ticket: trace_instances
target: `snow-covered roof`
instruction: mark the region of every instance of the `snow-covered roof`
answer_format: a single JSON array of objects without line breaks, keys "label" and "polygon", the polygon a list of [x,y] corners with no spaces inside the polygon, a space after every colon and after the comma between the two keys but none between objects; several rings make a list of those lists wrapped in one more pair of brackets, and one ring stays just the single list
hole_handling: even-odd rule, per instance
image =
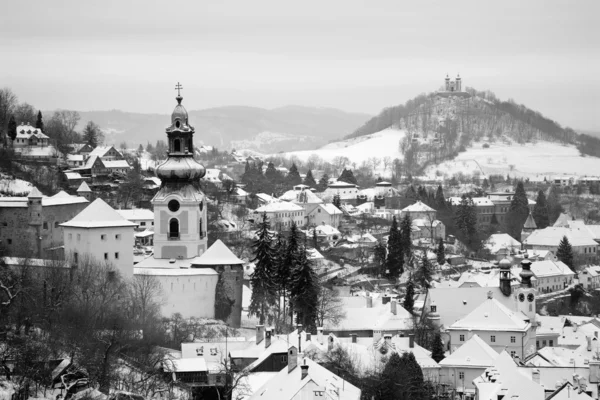
[{"label": "snow-covered roof", "polygon": [[336,228],[330,225],[324,224],[322,224],[317,226],[313,229],[316,229],[318,234],[319,233],[326,235],[340,235],[340,231]]},{"label": "snow-covered roof", "polygon": [[296,204],[290,202],[276,201],[277,202],[272,202],[259,207],[255,211],[255,213],[260,213],[267,212],[265,213],[276,212],[288,212],[303,211],[302,207]]},{"label": "snow-covered roof", "polygon": [[402,212],[435,212],[435,209],[432,208],[420,201],[417,201],[417,202],[413,204],[402,209]]},{"label": "snow-covered roof", "polygon": [[67,154],[67,160],[70,161],[83,161],[85,160],[84,155],[80,154]]},{"label": "snow-covered roof", "polygon": [[[148,268],[140,267],[134,267],[134,275],[162,276],[186,276],[209,275],[216,275],[218,274],[214,269],[210,268],[169,268],[147,267]],[[148,257],[147,259],[153,259],[153,257]],[[170,261],[165,259],[164,261],[166,262]]]},{"label": "snow-covered roof", "polygon": [[79,173],[75,172],[64,172],[65,175],[67,179],[82,179],[82,177]]},{"label": "snow-covered roof", "polygon": [[245,262],[241,260],[231,252],[231,250],[219,239],[218,239],[201,255],[195,260],[194,259],[193,265],[203,265],[207,266],[218,265],[229,265],[244,264]]},{"label": "snow-covered roof", "polygon": [[584,269],[580,274],[587,272],[587,276],[588,275],[592,277],[600,276],[600,266],[591,266],[584,268]]},{"label": "snow-covered roof", "polygon": [[205,359],[202,357],[198,357],[196,358],[167,359],[163,363],[164,367],[166,371],[173,372],[204,372],[208,371],[207,365]]},{"label": "snow-covered roof", "polygon": [[[474,205],[477,206],[492,206],[494,205],[493,201],[486,197],[473,197],[472,200]],[[460,205],[461,201],[462,201],[462,197],[451,197],[447,200],[453,205]]]},{"label": "snow-covered roof", "polygon": [[[91,190],[88,184],[84,181],[83,181],[77,190],[78,194],[80,192],[91,192]],[[79,175],[78,173],[77,175]]]},{"label": "snow-covered roof", "polygon": [[338,181],[328,184],[328,187],[331,188],[356,188],[357,186],[357,185],[350,183],[342,181]]},{"label": "snow-covered roof", "polygon": [[116,210],[120,215],[126,219],[131,221],[138,220],[154,220],[154,211],[147,209],[119,209],[121,210]]},{"label": "snow-covered roof", "polygon": [[521,243],[509,235],[505,233],[499,234],[492,234],[484,244],[485,248],[489,250],[491,254],[495,254],[499,251],[503,249],[508,249],[512,251],[521,250]]},{"label": "snow-covered roof", "polygon": [[320,207],[324,209],[328,214],[333,215],[343,214],[341,210],[340,210],[334,205],[330,203],[325,203],[327,204],[322,204]]},{"label": "snow-covered roof", "polygon": [[41,130],[32,126],[28,124],[20,124],[17,128],[17,138],[22,139],[28,139],[33,136],[37,137],[39,139],[46,139],[50,138],[47,135],[43,134]]},{"label": "snow-covered roof", "polygon": [[531,213],[530,212],[524,224],[523,229],[537,229],[537,226],[533,218]]},{"label": "snow-covered roof", "polygon": [[498,357],[498,353],[476,334],[475,334],[456,350],[439,362],[440,366],[444,366],[449,367],[453,366],[468,367],[488,367],[494,364],[494,360]]},{"label": "snow-covered roof", "polygon": [[89,201],[83,197],[70,195],[64,191],[60,191],[60,192],[50,197],[42,197],[42,206],[51,206],[71,204],[86,203]]},{"label": "snow-covered roof", "polygon": [[525,315],[513,312],[495,298],[488,298],[476,308],[467,315],[461,319],[452,324],[448,329],[454,329],[459,330],[463,329],[484,330],[488,331],[511,330],[523,331],[527,329],[530,324],[524,320]]},{"label": "snow-covered roof", "polygon": [[98,146],[92,150],[89,154],[90,156],[94,156],[103,157],[112,149],[120,155],[120,153],[113,147],[115,146]]},{"label": "snow-covered roof", "polygon": [[582,246],[597,246],[598,244],[587,229],[582,228],[552,227],[535,230],[524,240],[524,244],[535,246],[535,245],[544,246],[558,246],[563,237],[566,236],[570,244],[575,247]]},{"label": "snow-covered roof", "polygon": [[68,227],[88,228],[107,227],[133,227],[137,225],[129,221],[123,217],[102,199],[98,198],[71,220],[61,224],[61,226]]},{"label": "snow-covered roof", "polygon": [[[283,195],[279,197],[279,200],[291,202],[298,204],[320,204],[324,202],[315,194],[311,191],[307,189],[303,189],[297,190],[292,190],[286,191]],[[308,187],[304,185],[297,185],[299,186],[303,186]]]},{"label": "snow-covered roof", "polygon": [[313,260],[324,259],[324,257],[318,250],[314,249],[306,249],[308,259]]},{"label": "snow-covered roof", "polygon": [[[536,261],[531,263],[531,270],[534,274],[536,278],[543,278],[557,276],[572,276],[576,274],[565,264],[561,261],[545,260],[540,261]],[[521,271],[518,269],[514,272],[517,274]]]},{"label": "snow-covered roof", "polygon": [[102,160],[103,165],[107,168],[130,168],[130,167],[129,163],[125,160]]}]

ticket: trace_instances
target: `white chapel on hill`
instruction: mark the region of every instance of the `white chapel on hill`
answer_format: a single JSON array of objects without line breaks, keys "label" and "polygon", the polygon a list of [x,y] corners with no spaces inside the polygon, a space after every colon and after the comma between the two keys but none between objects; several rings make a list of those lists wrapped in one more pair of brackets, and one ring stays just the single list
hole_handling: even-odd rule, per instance
[{"label": "white chapel on hill", "polygon": [[[208,248],[207,215],[206,198],[201,189],[200,180],[205,174],[205,168],[193,158],[193,143],[194,127],[189,124],[187,112],[181,103],[183,98],[178,94],[177,105],[172,113],[170,126],[165,129],[168,139],[168,159],[157,167],[156,173],[162,182],[160,189],[152,200],[154,211],[154,255],[133,266],[133,241],[135,224],[129,221],[101,200],[97,200],[79,215],[65,224],[65,235],[72,234],[70,248],[66,243],[66,250],[70,253],[85,251],[97,259],[111,261],[119,270],[124,277],[139,276],[152,276],[160,282],[162,287],[162,314],[167,317],[179,312],[184,318],[196,317],[215,318],[215,296],[226,294],[233,303],[231,314],[227,319],[231,326],[239,328],[241,320],[243,261],[236,257],[220,240]],[[82,220],[86,221],[86,231],[81,231],[81,240],[77,234]],[[78,247],[76,240],[85,241],[87,247]],[[223,289],[219,294],[216,289],[220,282]],[[116,244],[123,245],[117,251]]]}]

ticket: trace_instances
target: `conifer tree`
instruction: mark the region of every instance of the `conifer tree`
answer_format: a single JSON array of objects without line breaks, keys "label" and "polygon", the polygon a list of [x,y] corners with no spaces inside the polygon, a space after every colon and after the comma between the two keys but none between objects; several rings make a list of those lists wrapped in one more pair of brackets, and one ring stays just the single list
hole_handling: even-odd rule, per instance
[{"label": "conifer tree", "polygon": [[286,177],[286,184],[293,187],[302,183],[302,179],[300,176],[299,172],[295,163],[293,163],[289,170],[289,171]]},{"label": "conifer tree", "polygon": [[400,234],[396,218],[394,215],[389,233],[386,264],[387,274],[394,279],[401,275],[404,271],[403,267],[404,263],[403,248],[402,250]]},{"label": "conifer tree", "polygon": [[549,225],[554,224],[560,215],[560,214],[564,212],[564,209],[560,203],[559,195],[558,192],[558,188],[552,185],[550,188],[547,198],[547,204],[549,221]]},{"label": "conifer tree", "polygon": [[304,180],[304,185],[308,186],[311,188],[316,188],[317,184],[314,178],[311,170],[308,170],[308,171]]},{"label": "conifer tree", "polygon": [[42,132],[44,132],[44,124],[42,119],[42,115],[41,111],[38,111],[38,113],[35,127],[41,131]]},{"label": "conifer tree", "polygon": [[445,264],[446,260],[445,259],[445,249],[444,244],[442,238],[440,238],[438,242],[438,246],[436,250],[437,261],[440,266]]},{"label": "conifer tree", "polygon": [[374,256],[374,260],[377,265],[379,270],[378,273],[381,277],[385,275],[386,263],[387,251],[386,247],[381,240],[376,243],[373,249]]},{"label": "conifer tree", "polygon": [[486,191],[490,188],[490,185],[487,178],[484,178],[484,179],[482,183],[482,188],[485,192]]},{"label": "conifer tree", "polygon": [[16,139],[17,135],[17,124],[15,120],[14,115],[11,115],[11,116],[8,123],[8,129],[7,133],[9,138],[11,139],[13,145],[14,147],[14,140]]},{"label": "conifer tree", "polygon": [[291,272],[290,281],[290,299],[297,316],[297,323],[302,324],[305,329],[309,332],[316,331],[317,312],[319,291],[320,290],[318,278],[312,267],[312,264],[308,258],[304,246],[298,250],[298,257],[296,265]]},{"label": "conifer tree", "polygon": [[414,306],[414,294],[415,296],[414,284],[413,279],[411,274],[407,283],[406,290],[406,294],[404,299],[403,306],[406,310],[412,313]]},{"label": "conifer tree", "polygon": [[400,223],[400,243],[402,250],[405,259],[409,259],[412,255],[412,221],[408,212],[402,219]]},{"label": "conifer tree", "polygon": [[318,184],[317,186],[317,190],[318,192],[322,192],[326,190],[328,186],[329,178],[328,174],[325,173],[320,179]]},{"label": "conifer tree", "polygon": [[340,181],[348,183],[357,185],[358,184],[356,179],[352,171],[353,170],[347,169],[345,168],[342,172],[340,176],[338,177],[338,181]]},{"label": "conifer tree", "polygon": [[507,234],[520,241],[521,231],[529,213],[528,200],[524,189],[523,182],[519,181],[517,184],[516,190],[511,202],[506,218],[507,224]]},{"label": "conifer tree", "polygon": [[425,251],[421,259],[421,264],[419,270],[419,281],[420,285],[424,288],[430,288],[430,283],[432,280],[432,266],[427,256],[427,252]]},{"label": "conifer tree", "polygon": [[540,190],[537,197],[536,201],[536,205],[534,207],[532,215],[536,224],[539,229],[543,229],[549,226],[549,218],[548,207],[546,199],[544,192]]},{"label": "conifer tree", "polygon": [[273,184],[279,183],[279,182],[281,178],[281,174],[277,170],[272,162],[269,162],[265,171],[265,178],[270,182]]},{"label": "conifer tree", "polygon": [[443,344],[440,333],[436,332],[434,336],[432,346],[432,350],[431,348],[432,353],[431,357],[438,363],[444,359],[445,358],[445,354]]},{"label": "conifer tree", "polygon": [[[280,247],[280,253],[278,266],[276,276],[276,280],[280,294],[284,299],[284,315],[285,313],[285,302],[290,293],[291,281],[291,274],[297,266],[299,261],[300,238],[300,234],[295,222],[293,222],[289,232],[287,242]],[[285,314],[284,316],[284,323],[285,321]]]},{"label": "conifer tree", "polygon": [[312,239],[313,241],[313,245],[314,249],[319,250],[318,238],[316,226],[315,228],[314,226],[313,231],[313,235]]},{"label": "conifer tree", "polygon": [[276,285],[273,281],[277,267],[276,262],[276,254],[273,245],[274,239],[274,235],[271,231],[271,225],[265,212],[256,232],[257,238],[252,245],[254,256],[252,261],[255,265],[255,269],[251,276],[250,280],[252,289],[252,295],[249,310],[250,314],[255,315],[259,317],[260,324],[264,324],[266,319],[269,306],[275,303],[277,293],[276,289]]},{"label": "conifer tree", "polygon": [[457,207],[454,219],[455,224],[460,234],[461,239],[468,245],[472,247],[477,247],[478,234],[476,209],[471,198],[463,195],[460,203]]},{"label": "conifer tree", "polygon": [[335,194],[333,197],[332,204],[337,208],[341,210],[341,199],[339,194]]},{"label": "conifer tree", "polygon": [[572,247],[567,237],[563,235],[563,237],[559,244],[556,255],[557,259],[567,265],[570,269],[574,271],[574,256]]}]

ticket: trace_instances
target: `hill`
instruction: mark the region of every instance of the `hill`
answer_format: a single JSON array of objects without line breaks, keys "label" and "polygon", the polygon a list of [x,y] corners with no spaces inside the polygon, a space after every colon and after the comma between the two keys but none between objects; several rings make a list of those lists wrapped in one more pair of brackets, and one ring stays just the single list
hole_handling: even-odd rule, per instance
[{"label": "hill", "polygon": [[[302,149],[318,148],[333,139],[343,136],[370,118],[368,114],[351,113],[329,108],[316,108],[297,106],[288,106],[269,110],[255,107],[230,106],[199,110],[188,111],[191,124],[196,128],[196,143],[214,146],[224,150],[246,148],[263,152],[279,152],[292,147]],[[165,139],[164,129],[170,119],[170,114],[147,114],[113,111],[102,111],[80,112],[81,118],[77,130],[82,130],[86,123],[91,120],[101,126],[106,136],[106,142],[110,144],[118,144],[123,141],[134,147],[141,143],[154,142]]]}]

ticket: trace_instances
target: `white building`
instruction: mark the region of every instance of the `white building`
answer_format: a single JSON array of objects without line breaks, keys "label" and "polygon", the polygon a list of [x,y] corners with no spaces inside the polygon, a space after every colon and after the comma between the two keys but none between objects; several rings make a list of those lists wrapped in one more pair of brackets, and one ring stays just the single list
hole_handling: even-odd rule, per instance
[{"label": "white building", "polygon": [[340,226],[343,212],[331,203],[325,204],[320,204],[308,213],[307,214],[308,225],[311,226],[329,225],[335,227]]},{"label": "white building", "polygon": [[65,255],[71,258],[77,264],[81,258],[90,256],[96,260],[114,265],[124,278],[131,278],[133,274],[133,261],[134,229],[136,225],[123,217],[101,199],[97,199],[71,220],[62,224],[64,237]]},{"label": "white building", "polygon": [[432,221],[436,219],[437,211],[425,204],[418,200],[417,202],[409,206],[408,206],[401,210],[401,216],[409,215],[411,219],[422,219],[428,221]]},{"label": "white building", "polygon": [[540,292],[545,293],[564,289],[571,285],[575,276],[575,274],[567,265],[560,261],[544,260],[531,263],[531,270],[534,274],[536,278],[534,285]]},{"label": "white building", "polygon": [[525,249],[544,250],[549,250],[556,254],[559,245],[562,239],[566,236],[573,249],[573,253],[589,260],[595,259],[598,249],[598,244],[588,229],[580,227],[552,227],[535,230],[522,242]]},{"label": "white building", "polygon": [[279,201],[277,201],[266,204],[258,208],[254,211],[255,221],[261,221],[265,212],[271,224],[271,227],[276,230],[288,230],[294,222],[299,228],[305,225],[305,209],[294,203]]},{"label": "white building", "polygon": [[119,209],[121,210],[116,210],[121,216],[137,225],[137,230],[154,229],[154,211],[147,209]]},{"label": "white building", "polygon": [[331,200],[334,196],[338,195],[342,203],[347,202],[351,202],[356,200],[359,193],[358,187],[357,185],[341,181],[337,181],[329,184],[326,190],[322,193],[322,198]]},{"label": "white building", "polygon": [[600,266],[588,266],[578,273],[578,279],[580,284],[587,290],[592,290],[600,288]]},{"label": "white building", "polygon": [[498,234],[493,234],[488,238],[484,244],[484,248],[486,248],[490,253],[493,256],[498,260],[508,257],[515,254],[521,250],[521,243],[509,235],[505,233],[500,233]]}]

